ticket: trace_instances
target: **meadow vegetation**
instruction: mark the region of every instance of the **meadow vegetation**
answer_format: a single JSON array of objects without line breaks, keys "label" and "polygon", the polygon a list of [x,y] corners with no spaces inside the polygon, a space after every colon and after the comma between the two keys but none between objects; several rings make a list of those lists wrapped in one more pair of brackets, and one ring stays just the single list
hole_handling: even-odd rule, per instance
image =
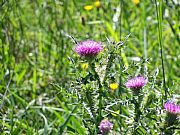
[{"label": "meadow vegetation", "polygon": [[178,0],[103,0],[99,1],[85,0],[2,0],[0,2],[0,114],[0,134],[25,135],[57,134],[68,135],[94,135],[99,134],[103,135],[107,134],[118,135],[158,135],[160,134],[169,135],[173,134],[180,135],[180,123],[179,119],[180,107],[180,74],[179,70],[180,64],[180,31],[179,16],[180,10]]}]

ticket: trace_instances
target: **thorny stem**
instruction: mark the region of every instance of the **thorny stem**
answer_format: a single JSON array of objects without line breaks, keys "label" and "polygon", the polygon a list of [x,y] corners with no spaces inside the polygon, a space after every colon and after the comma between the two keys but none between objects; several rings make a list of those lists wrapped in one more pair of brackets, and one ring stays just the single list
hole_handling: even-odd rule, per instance
[{"label": "thorny stem", "polygon": [[93,73],[94,73],[95,79],[97,79],[97,80],[99,87],[99,92],[98,90],[99,96],[99,106],[98,104],[99,108],[98,106],[99,109],[97,119],[97,124],[96,125],[98,129],[98,124],[99,124],[102,118],[102,112],[101,114],[102,106],[102,85],[98,74],[95,69],[95,63],[91,62],[89,62],[90,67]]},{"label": "thorny stem", "polygon": [[90,67],[92,71],[94,74],[94,75],[96,78],[98,82],[99,88],[102,88],[102,85],[98,74],[95,69],[95,64],[91,62],[89,62]]},{"label": "thorny stem", "polygon": [[173,127],[177,121],[177,114],[175,114],[167,113],[164,125],[164,129],[163,130],[165,131],[163,131],[165,135],[169,135],[174,133],[174,127]]},{"label": "thorny stem", "polygon": [[112,64],[112,59],[113,61],[114,57],[113,53],[108,54],[110,55],[108,61],[105,73],[105,76],[102,83],[105,84],[105,82],[107,78],[108,71]]},{"label": "thorny stem", "polygon": [[[90,90],[87,90],[86,95],[90,108],[93,118],[95,119],[96,116],[95,113],[93,106],[93,100],[90,92],[88,91]],[[94,120],[95,122],[97,121],[95,120]]]},{"label": "thorny stem", "polygon": [[[140,118],[141,112],[140,108],[142,99],[142,95],[139,94],[141,93],[136,93],[136,95],[134,94],[133,100],[135,101],[133,102],[135,107],[135,115],[134,122],[135,120],[134,125],[134,133],[132,134],[136,134],[136,129],[138,125],[138,122]],[[137,96],[137,99],[134,97]]]}]

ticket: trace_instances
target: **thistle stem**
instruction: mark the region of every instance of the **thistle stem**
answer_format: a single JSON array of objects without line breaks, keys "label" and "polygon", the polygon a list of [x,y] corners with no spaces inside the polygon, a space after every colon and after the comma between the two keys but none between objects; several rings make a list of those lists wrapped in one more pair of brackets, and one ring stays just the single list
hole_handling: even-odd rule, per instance
[{"label": "thistle stem", "polygon": [[99,92],[99,98],[98,96],[99,101],[98,110],[98,115],[96,119],[97,119],[97,123],[96,127],[98,128],[98,122],[99,124],[102,118],[102,112],[101,114],[102,106],[102,86],[99,75],[98,74],[95,69],[95,64],[93,62],[89,62],[90,67],[91,69],[94,74],[96,80],[97,80],[99,87],[98,94]]},{"label": "thistle stem", "polygon": [[105,73],[105,76],[102,83],[105,84],[107,78],[108,72],[108,71],[110,68],[112,64],[112,62],[115,56],[114,57],[113,53],[108,54],[110,55],[108,61]]},{"label": "thistle stem", "polygon": [[164,133],[165,135],[169,135],[174,133],[174,130],[173,125],[175,125],[177,118],[177,114],[175,114],[167,113],[166,119],[165,120],[164,129]]},{"label": "thistle stem", "polygon": [[[137,92],[135,96],[135,93],[133,98],[134,102],[135,110],[135,115],[134,122],[135,120],[134,125],[134,133],[132,134],[136,134],[136,129],[138,125],[137,125],[139,121],[141,115],[141,111],[140,108],[142,99],[142,95],[141,95],[138,93]],[[134,97],[137,96],[137,99]]]}]

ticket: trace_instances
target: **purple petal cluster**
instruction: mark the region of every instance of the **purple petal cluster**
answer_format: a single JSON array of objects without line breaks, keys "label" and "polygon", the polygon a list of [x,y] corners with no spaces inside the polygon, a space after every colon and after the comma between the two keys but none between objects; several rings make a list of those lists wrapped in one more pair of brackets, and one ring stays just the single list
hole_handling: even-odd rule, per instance
[{"label": "purple petal cluster", "polygon": [[139,89],[143,87],[147,82],[147,80],[142,76],[137,76],[139,77],[135,77],[127,81],[125,85],[126,85],[126,87],[133,89]]},{"label": "purple petal cluster", "polygon": [[113,124],[106,119],[105,119],[101,121],[100,124],[99,128],[102,134],[105,134],[109,132],[113,129]]},{"label": "purple petal cluster", "polygon": [[79,43],[78,43],[75,49],[76,52],[81,56],[90,57],[95,56],[103,49],[101,44],[95,41],[91,40],[85,40],[87,41],[83,41]]},{"label": "purple petal cluster", "polygon": [[180,113],[180,106],[179,106],[175,104],[170,102],[166,102],[164,105],[165,110],[170,113],[175,114],[176,114]]}]

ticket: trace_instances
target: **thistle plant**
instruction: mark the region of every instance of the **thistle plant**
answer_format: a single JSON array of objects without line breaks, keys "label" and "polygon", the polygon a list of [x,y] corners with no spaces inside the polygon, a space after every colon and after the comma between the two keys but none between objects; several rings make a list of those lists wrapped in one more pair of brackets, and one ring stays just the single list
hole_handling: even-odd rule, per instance
[{"label": "thistle plant", "polygon": [[[98,103],[99,101],[98,108],[98,115],[94,115],[95,119],[95,124],[97,128],[98,126],[98,124],[102,118],[102,113],[101,115],[102,107],[102,85],[98,74],[95,69],[95,61],[94,61],[96,57],[103,49],[102,44],[92,40],[85,40],[87,41],[83,41],[77,44],[75,48],[75,52],[85,61],[87,61],[88,65],[89,65],[90,71],[93,76],[93,78],[97,81],[98,85]],[[89,93],[85,95],[89,101],[88,104],[89,102],[91,113],[95,113],[93,107],[94,106],[92,101],[93,99],[92,95]]]},{"label": "thistle plant", "polygon": [[128,80],[125,85],[126,85],[126,87],[131,89],[133,92],[133,101],[135,108],[134,113],[135,111],[134,126],[134,133],[136,132],[136,128],[141,115],[141,110],[140,110],[142,99],[143,101],[143,95],[141,94],[140,93],[143,87],[147,82],[147,81],[143,76],[139,76]]},{"label": "thistle plant", "polygon": [[164,107],[166,111],[166,116],[164,128],[164,133],[167,135],[172,134],[174,133],[173,126],[177,123],[178,119],[178,115],[180,112],[180,106],[175,104],[172,102],[169,101],[165,103],[164,106]]},{"label": "thistle plant", "polygon": [[[126,88],[124,89],[130,89],[132,92],[132,94],[126,102],[123,96],[123,92],[121,91],[121,95],[116,95],[120,92],[113,92],[119,88],[124,86],[114,82],[120,82],[116,79],[120,77],[112,76],[112,71],[108,69],[110,69],[115,65],[114,61],[119,60],[118,54],[123,46],[125,42],[121,42],[121,46],[119,43],[109,42],[111,46],[104,46],[100,43],[92,40],[85,40],[76,44],[74,51],[80,56],[79,60],[84,62],[80,67],[86,73],[84,77],[80,79],[85,81],[80,83],[82,83],[82,92],[80,93],[81,97],[82,106],[88,112],[89,116],[84,115],[84,122],[85,127],[89,130],[89,134],[103,134],[101,135],[110,134],[115,131],[112,130],[118,129],[114,125],[118,124],[118,126],[122,124],[124,120],[129,120],[133,117],[133,122],[130,123],[133,127],[129,133],[135,134],[139,133],[140,123],[144,120],[146,115],[148,115],[147,108],[143,108],[144,106],[144,101],[145,94],[143,88],[148,82],[147,76],[139,75],[127,80],[125,84]],[[96,66],[101,64],[99,63],[103,57],[97,57],[101,53],[107,57],[105,65],[106,66],[103,79],[101,77],[98,70]],[[121,81],[125,81],[128,71],[125,70],[121,72]],[[111,123],[108,119],[113,117],[117,117],[117,123]],[[124,112],[125,108],[126,108],[134,112],[133,115],[128,114]],[[134,107],[132,108],[127,104],[131,103]],[[135,67],[136,66],[128,67],[128,70]],[[152,100],[148,101],[148,104],[152,104]],[[166,126],[172,125],[169,122]],[[166,107],[167,109],[169,104],[167,104]],[[123,69],[123,67],[120,68]]]}]

